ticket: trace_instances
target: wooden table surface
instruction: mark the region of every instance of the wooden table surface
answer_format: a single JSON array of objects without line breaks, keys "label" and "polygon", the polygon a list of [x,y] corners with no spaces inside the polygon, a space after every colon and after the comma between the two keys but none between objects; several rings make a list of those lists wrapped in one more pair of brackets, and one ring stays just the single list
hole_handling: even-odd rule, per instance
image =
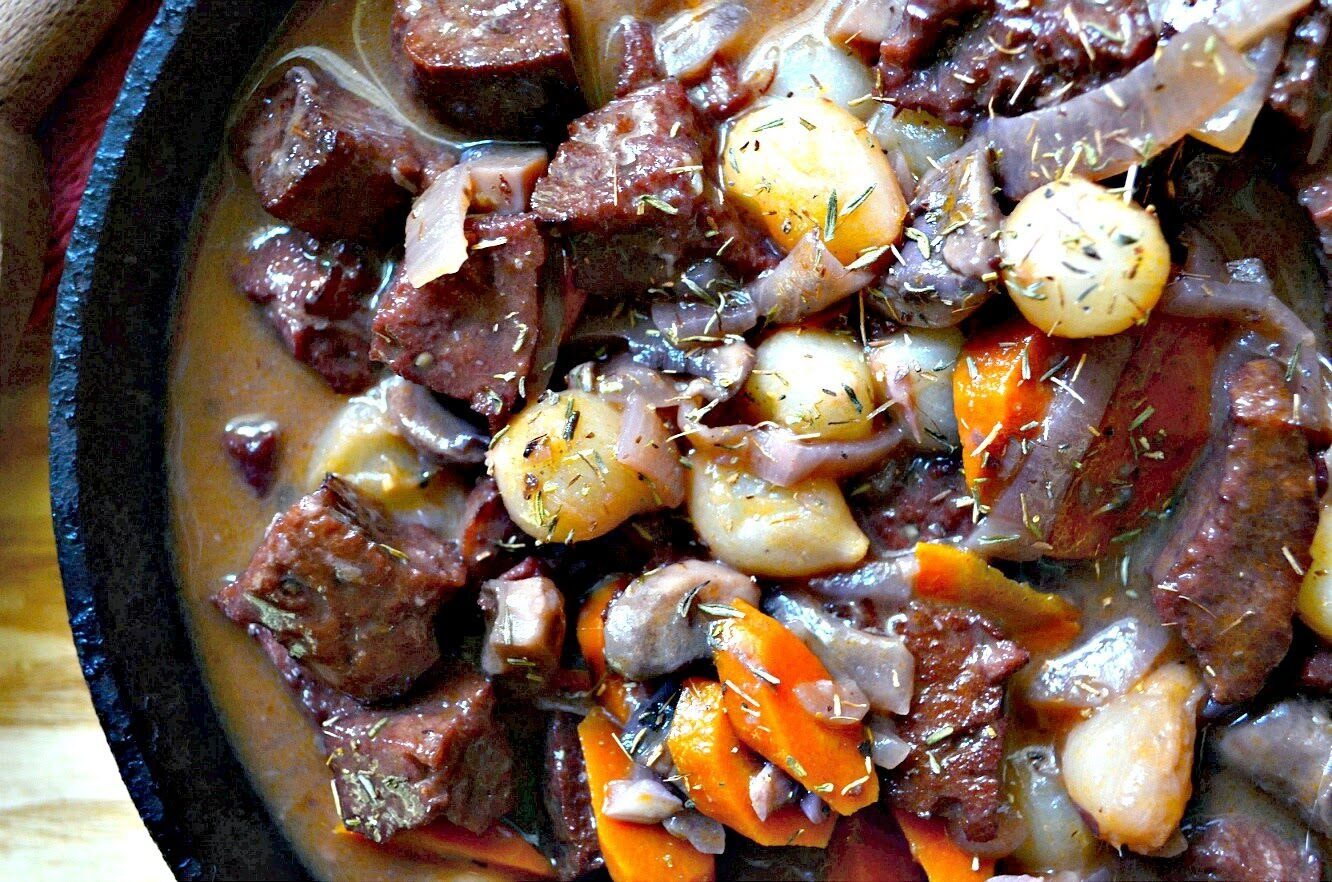
[{"label": "wooden table surface", "polygon": [[0,506],[0,705],[0,880],[79,882],[164,882],[172,877],[130,801],[97,721],[75,654],[56,563],[47,484],[47,398],[44,372],[12,388],[0,391],[0,485],[5,491],[5,503]]}]

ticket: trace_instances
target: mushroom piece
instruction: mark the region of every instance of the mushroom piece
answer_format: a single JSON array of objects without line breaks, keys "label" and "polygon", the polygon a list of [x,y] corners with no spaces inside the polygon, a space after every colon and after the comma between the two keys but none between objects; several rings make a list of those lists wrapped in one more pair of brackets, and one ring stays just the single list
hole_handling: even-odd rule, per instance
[{"label": "mushroom piece", "polygon": [[562,594],[549,578],[542,576],[515,579],[503,578],[489,580],[482,584],[479,602],[489,621],[481,662],[484,672],[493,676],[516,674],[538,678],[558,667],[565,634],[566,619]]},{"label": "mushroom piece", "polygon": [[610,604],[605,621],[605,655],[610,668],[633,680],[644,680],[670,673],[691,661],[706,657],[709,651],[707,639],[707,606],[742,599],[752,604],[758,604],[759,590],[752,579],[724,565],[697,560],[685,560],[649,572],[635,580]]}]

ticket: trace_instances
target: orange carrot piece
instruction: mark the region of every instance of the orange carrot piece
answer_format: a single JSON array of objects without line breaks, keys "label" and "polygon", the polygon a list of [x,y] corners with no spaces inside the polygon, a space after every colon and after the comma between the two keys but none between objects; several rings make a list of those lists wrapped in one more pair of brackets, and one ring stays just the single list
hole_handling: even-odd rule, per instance
[{"label": "orange carrot piece", "polygon": [[442,820],[423,827],[399,832],[384,843],[380,844],[340,827],[340,832],[360,839],[367,844],[425,861],[462,858],[497,869],[513,871],[524,879],[552,879],[556,877],[551,861],[511,827],[499,822],[480,834]]},{"label": "orange carrot piece", "polygon": [[588,597],[580,610],[575,630],[576,638],[594,682],[593,697],[621,725],[626,724],[632,714],[641,703],[643,689],[636,683],[630,683],[618,675],[609,672],[605,657],[605,617],[610,604],[626,587],[628,580],[623,577],[614,577],[603,581]]},{"label": "orange carrot piece", "polygon": [[978,334],[966,342],[953,373],[954,411],[959,423],[965,478],[974,495],[984,503],[992,502],[1003,488],[998,482],[998,466],[1009,443],[1036,436],[1052,399],[1052,386],[1040,379],[1062,354],[1062,345],[1019,318]]},{"label": "orange carrot piece", "polygon": [[944,823],[936,819],[921,819],[907,812],[894,810],[894,815],[908,842],[913,857],[924,869],[929,882],[984,882],[994,875],[995,860],[983,860],[966,852],[949,837]]},{"label": "orange carrot piece", "polygon": [[576,624],[576,638],[589,670],[595,680],[601,680],[607,673],[605,654],[605,617],[610,604],[625,588],[625,581],[619,577],[605,580],[591,592],[581,607]]},{"label": "orange carrot piece", "polygon": [[667,742],[672,758],[684,779],[687,791],[699,811],[761,845],[826,847],[833,830],[835,818],[831,813],[821,824],[812,824],[798,806],[789,805],[776,810],[765,820],[758,819],[749,797],[750,779],[763,768],[762,762],[740,742],[723,708],[723,689],[719,683],[699,678],[692,678],[685,682],[673,716]]},{"label": "orange carrot piece", "polygon": [[579,724],[578,732],[584,755],[592,806],[596,822],[598,840],[605,863],[613,882],[655,882],[666,878],[677,882],[712,882],[715,877],[715,860],[713,856],[700,853],[686,842],[671,835],[662,826],[631,823],[607,817],[601,812],[606,789],[611,781],[629,778],[633,764],[617,740],[617,730],[603,714],[594,711]]},{"label": "orange carrot piece", "polygon": [[879,782],[867,752],[862,750],[866,732],[860,727],[833,727],[822,722],[799,701],[793,689],[799,684],[832,678],[828,671],[800,639],[779,623],[743,601],[736,600],[734,617],[721,618],[714,627],[714,661],[725,690],[724,706],[738,738],[820,797],[837,813],[847,815],[878,800]]},{"label": "orange carrot piece", "polygon": [[915,591],[920,597],[973,609],[995,622],[1014,640],[1028,650],[1042,652],[1057,651],[1068,646],[1080,631],[1080,615],[1076,606],[1061,596],[1042,592],[1012,580],[974,554],[950,545],[920,542],[915,549],[917,568]]}]

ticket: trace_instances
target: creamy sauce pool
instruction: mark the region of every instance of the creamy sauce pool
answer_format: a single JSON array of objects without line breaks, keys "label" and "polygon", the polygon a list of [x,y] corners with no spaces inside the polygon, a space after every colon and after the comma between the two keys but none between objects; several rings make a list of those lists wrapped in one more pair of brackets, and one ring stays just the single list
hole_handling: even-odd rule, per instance
[{"label": "creamy sauce pool", "polygon": [[[252,189],[219,147],[219,159],[200,204],[176,322],[168,407],[169,481],[176,566],[183,604],[205,680],[233,746],[270,811],[313,874],[328,880],[476,880],[509,878],[468,863],[428,863],[397,857],[339,832],[327,768],[315,744],[316,731],[255,642],[213,608],[210,598],[226,578],[244,568],[273,516],[306,492],[307,467],[324,429],[346,400],[285,351],[263,318],[232,282],[232,266],[255,237],[281,224],[263,211]],[[337,53],[397,98],[405,93],[389,52],[388,32],[393,0],[337,0],[301,5],[256,72],[260,74],[290,50],[312,45]],[[223,449],[220,438],[229,420],[258,413],[281,424],[280,462],[273,491],[260,500],[243,483]],[[603,44],[608,28],[624,13],[664,16],[692,5],[677,0],[598,0],[571,4],[581,48]],[[755,13],[748,41],[771,22],[793,20],[806,0],[750,0]],[[417,111],[405,110],[412,120],[441,136]],[[361,51],[371,60],[371,70],[356,62]]]}]

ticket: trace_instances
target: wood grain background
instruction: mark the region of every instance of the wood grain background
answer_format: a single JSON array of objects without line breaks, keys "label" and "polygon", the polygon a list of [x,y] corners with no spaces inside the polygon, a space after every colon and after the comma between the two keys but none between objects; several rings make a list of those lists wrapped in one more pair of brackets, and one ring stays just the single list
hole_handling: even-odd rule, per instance
[{"label": "wood grain background", "polygon": [[48,495],[46,370],[38,368],[17,384],[0,391],[0,487],[4,488],[4,503],[0,505],[0,880],[31,882],[164,882],[172,878],[130,801],[93,710],[74,650],[56,562]]}]

